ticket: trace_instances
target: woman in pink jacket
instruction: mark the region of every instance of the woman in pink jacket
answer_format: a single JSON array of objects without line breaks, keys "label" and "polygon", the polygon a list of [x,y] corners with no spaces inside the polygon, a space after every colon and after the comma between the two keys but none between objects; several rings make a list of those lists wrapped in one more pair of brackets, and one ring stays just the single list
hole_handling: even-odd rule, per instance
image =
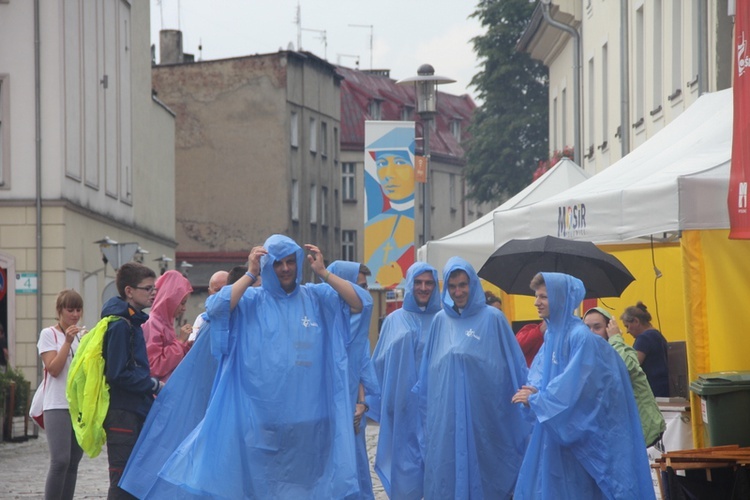
[{"label": "woman in pink jacket", "polygon": [[192,328],[188,323],[180,329],[179,338],[175,331],[175,320],[185,312],[187,299],[193,290],[188,280],[182,274],[175,270],[169,270],[156,280],[157,294],[149,313],[149,318],[143,326],[144,336],[146,340],[151,376],[165,382],[186,354],[190,347],[187,339]]}]

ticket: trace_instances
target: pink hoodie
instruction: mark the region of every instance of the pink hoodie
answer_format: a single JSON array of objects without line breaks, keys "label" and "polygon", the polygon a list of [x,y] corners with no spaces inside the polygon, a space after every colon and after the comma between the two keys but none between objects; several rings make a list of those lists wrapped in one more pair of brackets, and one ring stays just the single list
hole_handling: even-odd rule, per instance
[{"label": "pink hoodie", "polygon": [[189,346],[177,339],[175,332],[175,313],[182,300],[193,291],[189,281],[176,270],[169,270],[156,280],[157,294],[149,313],[149,318],[143,325],[143,331],[146,343],[151,375],[165,382],[189,350]]}]

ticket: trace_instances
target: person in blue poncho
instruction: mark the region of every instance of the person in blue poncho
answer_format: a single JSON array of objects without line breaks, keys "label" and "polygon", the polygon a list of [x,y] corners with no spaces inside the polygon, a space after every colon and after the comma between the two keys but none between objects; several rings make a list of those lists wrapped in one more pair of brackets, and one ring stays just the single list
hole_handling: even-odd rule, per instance
[{"label": "person in blue poncho", "polygon": [[511,497],[530,431],[530,425],[523,417],[520,407],[510,404],[511,399],[526,378],[527,368],[522,352],[503,313],[485,303],[485,296],[475,271],[469,263],[458,257],[452,257],[446,264],[443,273],[442,311],[438,312],[432,321],[420,370],[419,380],[415,388],[419,395],[424,431],[423,457],[425,470],[424,495],[426,499],[449,498],[474,499],[505,499]]},{"label": "person in blue poncho", "polygon": [[[369,460],[367,452],[365,433],[367,420],[365,414],[369,408],[365,401],[365,392],[369,394],[379,394],[379,389],[376,377],[370,361],[369,327],[373,304],[371,297],[368,292],[367,300],[363,302],[363,309],[361,313],[350,315],[350,327],[349,334],[345,341],[347,351],[349,371],[349,388],[351,401],[355,403],[353,408],[357,471],[360,492],[359,499],[374,499]],[[368,290],[367,275],[372,274],[367,267],[356,262],[342,261],[334,261],[327,267],[328,271],[366,290]]]},{"label": "person in blue poncho", "polygon": [[541,318],[548,323],[545,340],[530,369],[527,383],[512,398],[534,423],[531,439],[522,464],[513,499],[648,499],[655,497],[638,411],[629,380],[628,372],[621,358],[603,339],[591,333],[581,319],[572,315],[586,295],[582,281],[569,275],[557,273],[540,273],[530,282],[536,296],[535,305]]},{"label": "person in blue poncho", "polygon": [[389,314],[383,322],[372,360],[381,390],[380,397],[368,395],[367,401],[370,407],[369,416],[380,424],[375,463],[374,467],[388,496],[392,498],[407,500],[417,500],[423,497],[424,468],[419,445],[422,434],[417,394],[411,392],[417,380],[425,342],[433,317],[441,309],[437,270],[425,262],[414,262],[407,271],[403,306]]},{"label": "person in blue poncho", "polygon": [[[249,257],[249,272],[230,287],[226,287],[209,299],[207,304],[212,340],[223,353],[213,390],[204,418],[168,459],[159,474],[160,478],[180,487],[186,494],[229,499],[252,498],[351,498],[359,494],[356,467],[352,407],[348,384],[348,361],[345,342],[350,326],[348,313],[360,313],[369,293],[325,269],[323,256],[315,245],[305,245],[313,272],[327,283],[302,285],[303,249],[287,236],[273,235],[261,246],[253,247]],[[261,275],[263,284],[257,288],[250,287]]]}]

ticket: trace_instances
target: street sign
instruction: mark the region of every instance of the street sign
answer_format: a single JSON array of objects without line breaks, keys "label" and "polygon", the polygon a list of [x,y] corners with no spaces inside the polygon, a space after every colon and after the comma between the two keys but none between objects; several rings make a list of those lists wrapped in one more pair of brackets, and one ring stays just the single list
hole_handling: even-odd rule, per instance
[{"label": "street sign", "polygon": [[15,292],[18,294],[37,294],[37,273],[17,273],[16,276]]}]

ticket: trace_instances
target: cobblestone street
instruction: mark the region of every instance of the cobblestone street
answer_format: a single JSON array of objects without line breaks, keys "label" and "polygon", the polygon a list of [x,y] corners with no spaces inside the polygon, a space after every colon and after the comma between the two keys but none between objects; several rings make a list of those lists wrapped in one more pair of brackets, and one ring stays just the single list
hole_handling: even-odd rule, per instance
[{"label": "cobblestone street", "polygon": [[[42,499],[49,460],[45,433],[41,430],[38,438],[16,443],[0,442],[0,498],[5,500],[16,499]],[[101,499],[106,498],[108,483],[106,447],[98,457],[90,459],[85,454],[80,464],[75,499]],[[368,422],[367,433],[368,452],[371,464],[374,458],[379,426],[372,422]],[[381,484],[371,467],[372,477],[376,500],[386,500],[387,496],[384,492]]]}]

